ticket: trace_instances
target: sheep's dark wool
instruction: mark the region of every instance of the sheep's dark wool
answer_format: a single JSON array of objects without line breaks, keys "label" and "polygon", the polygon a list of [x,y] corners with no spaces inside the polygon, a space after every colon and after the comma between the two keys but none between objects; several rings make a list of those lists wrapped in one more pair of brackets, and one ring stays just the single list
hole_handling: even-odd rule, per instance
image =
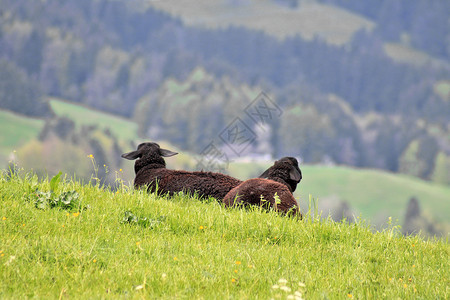
[{"label": "sheep's dark wool", "polygon": [[149,191],[153,192],[157,191],[159,195],[167,194],[172,195],[178,192],[197,193],[201,198],[213,197],[221,201],[230,190],[241,183],[242,181],[223,174],[210,172],[191,172],[179,170],[167,170],[163,157],[168,157],[178,154],[169,150],[161,149],[159,145],[155,143],[143,143],[139,145],[137,150],[122,155],[122,157],[130,160],[137,159],[135,163],[135,170],[136,176],[134,182],[136,188],[147,186]]},{"label": "sheep's dark wool", "polygon": [[259,176],[259,178],[265,178],[273,180],[285,184],[289,188],[291,192],[294,192],[296,188],[298,183],[302,180],[302,174],[300,168],[299,168],[297,159],[293,157],[284,157],[279,160],[275,162],[273,166],[272,166]]},{"label": "sheep's dark wool", "polygon": [[[285,157],[277,161],[259,177],[245,181],[233,189],[225,196],[224,201],[225,206],[242,205],[256,205],[269,206],[279,211],[301,217],[298,204],[292,194],[295,190],[302,177],[301,171],[298,165],[298,161],[292,157]],[[275,206],[275,194],[277,194],[279,201]]]},{"label": "sheep's dark wool", "polygon": [[[271,207],[278,211],[291,215],[298,215],[301,217],[299,210],[298,203],[286,185],[280,183],[272,180],[259,178],[253,178],[245,181],[227,193],[223,201],[226,207],[230,206],[247,205],[259,205],[265,207]],[[277,195],[280,202],[276,204],[275,193]]]}]

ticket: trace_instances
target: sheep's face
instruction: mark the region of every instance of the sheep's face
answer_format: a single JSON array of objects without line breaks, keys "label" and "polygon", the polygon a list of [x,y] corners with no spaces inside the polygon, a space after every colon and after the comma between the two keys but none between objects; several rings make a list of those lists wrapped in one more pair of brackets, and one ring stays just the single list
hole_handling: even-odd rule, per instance
[{"label": "sheep's face", "polygon": [[124,158],[131,160],[148,156],[154,156],[169,157],[178,154],[178,153],[170,151],[170,150],[160,148],[160,147],[157,143],[147,142],[146,143],[142,143],[138,146],[136,151],[134,151],[127,153],[122,154],[121,157]]},{"label": "sheep's face", "polygon": [[277,181],[284,181],[289,187],[292,193],[296,188],[298,183],[302,180],[302,174],[300,169],[298,165],[298,161],[293,157],[284,157],[279,160],[275,162],[273,166],[272,166],[259,176],[261,178],[266,178],[271,179]]},{"label": "sheep's face", "polygon": [[[300,182],[302,178],[302,174],[300,169],[298,163],[297,159],[293,157],[284,157],[277,162],[287,162],[291,164],[292,166],[292,168],[290,172],[290,180],[292,180],[298,183]],[[276,161],[275,165],[277,163]]]}]

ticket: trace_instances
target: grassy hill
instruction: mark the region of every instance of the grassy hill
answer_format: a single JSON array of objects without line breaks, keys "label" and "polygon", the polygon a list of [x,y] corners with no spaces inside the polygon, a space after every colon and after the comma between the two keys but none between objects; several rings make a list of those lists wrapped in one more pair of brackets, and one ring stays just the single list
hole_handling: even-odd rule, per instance
[{"label": "grassy hill", "polygon": [[[226,209],[214,201],[203,202],[182,195],[167,199],[128,189],[124,187],[117,192],[69,181],[46,180],[39,182],[35,176],[7,178],[3,173],[0,177],[0,276],[0,298],[165,298],[214,299],[237,298],[241,299],[296,298],[361,299],[432,298],[449,299],[448,279],[450,275],[448,266],[449,244],[444,241],[425,241],[418,237],[400,237],[395,227],[375,235],[363,224],[351,225],[310,219],[298,220],[282,217],[272,212]],[[49,198],[67,200],[54,208],[41,206]],[[52,189],[53,194],[44,194]]]},{"label": "grassy hill", "polygon": [[75,121],[77,126],[86,125],[96,125],[100,128],[109,128],[119,139],[126,140],[137,140],[137,124],[129,120],[110,114],[99,111],[86,107],[57,99],[51,99],[50,102],[52,108],[57,115],[67,117]]},{"label": "grassy hill", "polygon": [[[309,204],[309,194],[318,199],[319,207],[326,209],[323,204],[331,201],[346,200],[355,211],[356,216],[375,222],[386,222],[387,217],[391,216],[394,220],[398,219],[399,223],[403,223],[406,206],[411,197],[416,197],[425,213],[429,214],[441,222],[450,222],[450,187],[429,182],[410,176],[390,173],[380,170],[357,169],[340,166],[332,166],[334,167],[306,165],[301,167],[303,179],[299,185],[295,195],[300,202],[302,209]],[[270,164],[248,163],[232,163],[229,170],[232,175],[242,179],[259,176]]]},{"label": "grassy hill", "polygon": [[181,5],[177,2],[171,1],[150,1],[149,5],[167,12],[182,19],[186,25],[210,28],[226,28],[230,26],[243,26],[250,29],[261,30],[277,38],[283,39],[290,36],[300,35],[307,40],[312,39],[317,36],[333,44],[341,45],[346,43],[357,30],[364,29],[370,30],[374,28],[374,23],[363,17],[340,8],[334,6],[321,4],[311,1],[302,3],[297,9],[291,9],[279,5],[272,1],[264,0],[243,1],[243,3],[237,5],[238,1],[232,2],[224,0],[213,1],[209,0],[189,1],[189,5]]},{"label": "grassy hill", "polygon": [[403,222],[404,215],[407,203],[412,196],[416,197],[419,201],[422,208],[440,221],[450,222],[450,187],[427,182],[414,177],[377,170],[361,170],[344,167],[336,167],[306,166],[302,170],[305,175],[300,187],[300,197],[304,200],[308,199],[308,194],[312,194],[320,200],[334,195],[341,200],[347,200],[356,211],[361,213],[361,218],[375,220],[380,213],[384,213]]},{"label": "grassy hill", "polygon": [[422,67],[428,64],[437,67],[448,67],[449,65],[448,61],[436,59],[429,55],[410,46],[399,43],[385,43],[384,48],[385,53],[396,62],[408,64],[418,67]]},{"label": "grassy hill", "polygon": [[19,147],[37,136],[45,122],[43,120],[24,117],[7,111],[0,110],[0,126],[1,130],[0,139],[0,162],[7,162],[11,153]]},{"label": "grassy hill", "polygon": [[[378,25],[363,16],[336,6],[323,4],[313,1],[300,2],[298,8],[290,8],[268,0],[258,0],[242,1],[239,5],[239,1],[215,0],[200,0],[184,5],[171,1],[150,1],[148,5],[169,13],[174,16],[179,17],[186,25],[213,29],[226,28],[232,26],[240,26],[255,30],[260,30],[276,38],[281,39],[298,35],[307,40],[319,37],[331,44],[338,45],[343,45],[350,41],[354,33],[363,29],[371,31]],[[420,67],[430,63],[436,66],[448,66],[448,62],[437,59],[408,45],[397,43],[386,42],[384,46],[385,54],[395,61]]]}]

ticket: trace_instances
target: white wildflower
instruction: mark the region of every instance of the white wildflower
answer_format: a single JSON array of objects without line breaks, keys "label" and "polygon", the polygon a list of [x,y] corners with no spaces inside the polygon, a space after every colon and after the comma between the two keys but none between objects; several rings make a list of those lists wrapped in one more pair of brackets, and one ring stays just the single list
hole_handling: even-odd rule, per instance
[{"label": "white wildflower", "polygon": [[286,292],[291,292],[291,288],[290,288],[286,286],[281,286],[280,289]]},{"label": "white wildflower", "polygon": [[7,266],[11,264],[16,258],[15,256],[10,256],[7,262],[5,262],[6,267]]}]

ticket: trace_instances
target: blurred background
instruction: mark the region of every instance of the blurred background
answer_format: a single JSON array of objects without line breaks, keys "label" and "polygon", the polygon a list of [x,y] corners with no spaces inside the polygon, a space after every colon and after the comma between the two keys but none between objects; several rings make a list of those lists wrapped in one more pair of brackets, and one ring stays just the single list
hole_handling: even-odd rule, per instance
[{"label": "blurred background", "polygon": [[416,233],[420,230],[429,235],[449,236],[450,219],[450,0],[166,0],[162,1],[140,0],[0,0],[0,168],[5,169],[14,163],[41,176],[51,176],[61,171],[84,181],[98,176],[106,184],[114,184],[118,178],[127,182],[134,180],[133,162],[122,159],[120,154],[133,150],[140,141],[153,141],[181,154],[166,160],[169,168],[195,170],[220,170],[243,180],[260,175],[274,160],[284,156],[295,156],[300,160],[303,178],[295,195],[304,210],[308,210],[310,195],[317,200],[323,216],[331,215],[335,220],[360,218],[366,220],[376,228],[383,228],[391,216],[394,223],[401,225],[404,233]]}]

